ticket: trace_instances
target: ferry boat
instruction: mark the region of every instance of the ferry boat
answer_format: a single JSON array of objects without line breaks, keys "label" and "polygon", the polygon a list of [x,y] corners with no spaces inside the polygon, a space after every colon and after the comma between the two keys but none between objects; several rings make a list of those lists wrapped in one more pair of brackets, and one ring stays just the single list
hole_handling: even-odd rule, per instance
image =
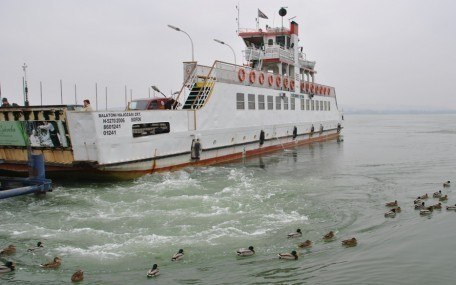
[{"label": "ferry boat", "polygon": [[52,178],[57,176],[72,177],[76,174],[109,177],[131,178],[158,171],[167,171],[189,166],[208,165],[311,143],[338,139],[341,134],[343,118],[337,104],[335,88],[329,85],[316,82],[315,62],[307,59],[298,37],[299,25],[291,20],[289,27],[271,27],[251,29],[239,29],[238,34],[245,44],[244,56],[247,64],[239,65],[217,60],[210,66],[202,65],[195,61],[183,62],[183,82],[179,94],[173,98],[149,98],[131,101],[126,111],[82,111],[80,106],[47,106],[9,107],[0,109],[0,171],[4,174],[14,172],[27,172],[30,152],[44,155],[47,175]]}]

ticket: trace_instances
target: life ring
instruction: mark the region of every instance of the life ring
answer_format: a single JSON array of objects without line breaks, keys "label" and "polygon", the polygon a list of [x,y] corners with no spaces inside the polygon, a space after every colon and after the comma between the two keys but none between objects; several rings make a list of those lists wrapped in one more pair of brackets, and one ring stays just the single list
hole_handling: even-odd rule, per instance
[{"label": "life ring", "polygon": [[288,79],[289,78],[285,77],[283,79],[283,86],[284,88],[288,88]]},{"label": "life ring", "polygon": [[301,92],[305,90],[305,83],[303,82],[301,82],[300,86]]},{"label": "life ring", "polygon": [[314,85],[312,84],[310,84],[310,89],[313,93],[314,89]]},{"label": "life ring", "polygon": [[305,83],[305,90],[308,91],[310,90],[309,85],[309,83]]},{"label": "life ring", "polygon": [[290,80],[290,88],[293,92],[295,89],[295,81],[294,80]]},{"label": "life ring", "polygon": [[240,82],[244,82],[245,78],[245,70],[243,69],[239,69],[238,74],[238,78]]},{"label": "life ring", "polygon": [[263,85],[265,77],[264,78],[264,73],[261,72],[259,76],[259,82],[262,86]]},{"label": "life ring", "polygon": [[249,75],[249,79],[250,83],[254,83],[256,79],[256,75],[254,71],[251,71]]},{"label": "life ring", "polygon": [[278,75],[277,74],[276,81],[276,86],[279,87],[281,86],[281,77]]},{"label": "life ring", "polygon": [[272,86],[273,85],[273,81],[274,81],[273,75],[269,74],[268,77],[268,82],[269,86]]}]

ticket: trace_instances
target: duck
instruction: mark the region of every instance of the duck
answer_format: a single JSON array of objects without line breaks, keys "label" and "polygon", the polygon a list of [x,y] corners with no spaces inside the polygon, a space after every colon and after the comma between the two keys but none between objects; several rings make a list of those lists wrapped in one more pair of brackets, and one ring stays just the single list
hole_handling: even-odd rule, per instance
[{"label": "duck", "polygon": [[148,277],[154,277],[159,275],[159,271],[158,266],[157,264],[153,264],[153,267],[148,271],[147,276]]},{"label": "duck", "polygon": [[390,207],[394,207],[398,206],[398,203],[396,199],[395,201],[386,203],[385,206]]},{"label": "duck", "polygon": [[440,196],[439,201],[447,201],[448,200],[448,196],[446,195],[441,197]]},{"label": "duck", "polygon": [[436,198],[440,198],[442,195],[442,191],[440,190],[438,191],[433,193],[433,197]]},{"label": "duck", "polygon": [[357,239],[353,237],[353,238],[345,240],[342,241],[342,245],[351,247],[352,246],[356,246],[357,244]]},{"label": "duck", "polygon": [[298,244],[299,249],[300,248],[304,248],[311,247],[312,245],[312,241],[308,240],[305,241]]},{"label": "duck", "polygon": [[34,252],[38,250],[40,250],[44,248],[44,244],[40,241],[38,241],[36,246],[28,249],[27,252]]},{"label": "duck", "polygon": [[416,199],[415,201],[414,199],[414,205],[423,203],[424,202],[420,199]]},{"label": "duck", "polygon": [[53,260],[53,261],[43,264],[39,265],[42,267],[45,268],[58,268],[61,264],[61,259],[59,257],[55,257]]},{"label": "duck", "polygon": [[249,246],[248,248],[241,248],[237,250],[237,255],[240,256],[250,256],[256,253],[255,252],[255,251],[253,246]]},{"label": "duck", "polygon": [[446,209],[449,210],[456,210],[456,204],[452,206],[446,206]]},{"label": "duck", "polygon": [[302,235],[301,229],[298,228],[296,231],[297,232],[293,232],[288,234],[288,238],[292,238],[301,237]]},{"label": "duck", "polygon": [[432,213],[433,211],[433,207],[431,206],[429,207],[427,207],[420,210],[420,215],[428,215]]},{"label": "duck", "polygon": [[279,253],[278,255],[279,259],[293,260],[297,260],[298,258],[297,252],[293,250],[292,252],[288,253]]},{"label": "duck", "polygon": [[384,214],[385,217],[390,217],[392,218],[396,216],[396,209],[391,209],[391,210],[385,213]]},{"label": "duck", "polygon": [[84,278],[84,274],[82,270],[79,270],[77,271],[72,275],[71,280],[73,282],[79,282],[83,280]]},{"label": "duck", "polygon": [[325,240],[328,241],[334,238],[335,236],[335,235],[333,231],[331,231],[329,232],[323,236],[324,241]]},{"label": "duck", "polygon": [[425,207],[425,203],[423,201],[421,204],[417,204],[415,205],[415,209],[419,210],[417,209],[423,209]]},{"label": "duck", "polygon": [[425,195],[419,196],[416,198],[420,200],[427,199],[428,199],[428,194],[426,193]]},{"label": "duck", "polygon": [[391,202],[387,202],[385,205],[385,206],[392,207],[398,206],[398,203],[396,199],[395,201]]},{"label": "duck", "polygon": [[401,211],[401,209],[402,208],[399,207],[395,208],[395,212],[398,213],[402,212]]},{"label": "duck", "polygon": [[16,253],[16,247],[12,244],[7,247],[0,250],[0,254],[4,254],[8,255]]},{"label": "duck", "polygon": [[179,249],[179,251],[175,254],[174,255],[171,260],[172,261],[176,261],[181,260],[184,256],[184,251],[183,249]]},{"label": "duck", "polygon": [[0,273],[4,273],[14,271],[15,269],[15,263],[10,261],[8,261],[4,264],[0,265]]},{"label": "duck", "polygon": [[450,187],[450,181],[447,181],[443,183],[443,187],[446,188],[446,187]]},{"label": "duck", "polygon": [[437,204],[435,204],[431,206],[433,209],[441,209],[442,208],[441,204],[442,205],[440,202]]}]

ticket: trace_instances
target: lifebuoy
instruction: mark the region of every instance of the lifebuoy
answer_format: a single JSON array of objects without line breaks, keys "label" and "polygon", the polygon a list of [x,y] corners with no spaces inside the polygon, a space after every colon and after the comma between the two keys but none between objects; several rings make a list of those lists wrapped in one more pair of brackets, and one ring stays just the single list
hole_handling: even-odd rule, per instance
[{"label": "lifebuoy", "polygon": [[308,91],[309,91],[309,83],[305,83],[305,90]]},{"label": "lifebuoy", "polygon": [[268,82],[269,86],[272,86],[273,85],[273,81],[274,81],[273,75],[269,74],[268,77]]},{"label": "lifebuoy", "polygon": [[283,84],[284,88],[288,88],[288,79],[289,78],[285,77],[283,79]]},{"label": "lifebuoy", "polygon": [[295,89],[295,82],[296,81],[292,80],[290,82],[290,88],[293,92]]},{"label": "lifebuoy", "polygon": [[256,75],[254,71],[251,71],[249,75],[249,79],[250,83],[254,83],[256,79]]},{"label": "lifebuoy", "polygon": [[305,90],[305,83],[303,82],[302,81],[300,86],[301,92]]},{"label": "lifebuoy", "polygon": [[281,86],[281,77],[278,75],[277,74],[276,81],[276,86],[279,87]]},{"label": "lifebuoy", "polygon": [[313,93],[314,89],[314,85],[312,84],[310,84],[310,89]]},{"label": "lifebuoy", "polygon": [[264,73],[261,72],[259,76],[259,82],[262,86],[263,85],[265,77],[264,79]]},{"label": "lifebuoy", "polygon": [[245,70],[243,69],[239,69],[238,74],[238,78],[240,82],[244,82],[245,78]]}]

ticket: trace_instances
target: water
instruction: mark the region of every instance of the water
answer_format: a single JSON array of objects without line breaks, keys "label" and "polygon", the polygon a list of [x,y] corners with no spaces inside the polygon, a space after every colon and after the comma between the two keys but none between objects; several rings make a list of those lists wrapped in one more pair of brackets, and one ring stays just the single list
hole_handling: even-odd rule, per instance
[{"label": "water", "polygon": [[[191,168],[169,173],[149,175],[130,182],[95,184],[56,184],[55,190],[43,197],[25,196],[1,200],[0,248],[14,243],[18,249],[13,256],[0,256],[1,261],[12,260],[17,263],[17,272],[0,274],[0,284],[56,284],[69,283],[72,273],[79,269],[85,270],[85,280],[79,284],[386,284],[453,284],[455,278],[453,250],[456,246],[456,212],[443,209],[423,217],[412,207],[416,196],[441,190],[449,196],[448,206],[456,203],[456,123],[456,115],[357,115],[349,116],[345,120],[344,141],[339,143],[334,141],[291,149],[228,164],[199,168]],[[398,200],[403,211],[394,218],[384,218],[385,202]],[[60,269],[44,270],[37,265],[51,260],[58,255],[63,261]],[[255,246],[256,253],[253,257],[240,258],[235,255],[236,248]],[[276,254],[296,250],[301,254],[297,261],[279,260]],[[154,263],[158,263],[161,275],[148,280],[145,275]],[[352,237],[359,239],[358,247],[344,248],[339,241]],[[25,251],[39,240],[44,241],[45,249],[34,254]],[[184,260],[171,263],[170,258],[182,247],[185,252]],[[331,229],[336,232],[336,240],[326,243],[320,238]],[[296,244],[308,238],[315,243],[310,249],[298,249]],[[287,239],[287,234],[298,228],[303,229],[303,238]],[[455,181],[451,188],[443,188],[442,183],[448,180]],[[430,198],[426,204],[438,203],[436,199]]]}]

